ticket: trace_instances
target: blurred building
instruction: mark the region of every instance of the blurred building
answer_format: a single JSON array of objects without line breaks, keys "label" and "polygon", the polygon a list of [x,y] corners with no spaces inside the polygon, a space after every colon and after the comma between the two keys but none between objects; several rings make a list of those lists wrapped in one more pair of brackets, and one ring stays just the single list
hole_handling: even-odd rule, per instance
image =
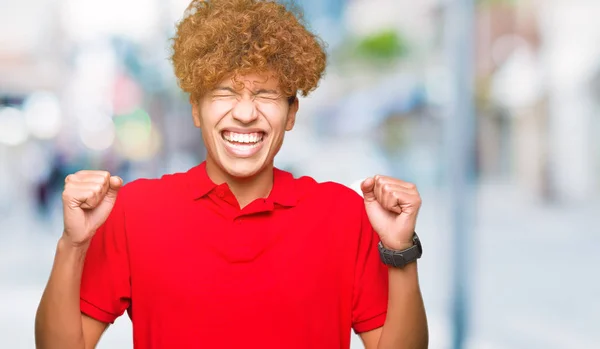
[{"label": "blurred building", "polygon": [[[600,0],[476,0],[475,66],[477,201],[474,261],[478,273],[473,284],[473,348],[565,349],[598,347],[594,318],[600,310],[598,281],[593,277],[598,258],[597,202],[600,197],[600,34]],[[201,135],[191,122],[189,101],[177,86],[169,60],[169,39],[190,0],[2,0],[0,15],[0,243],[0,309],[14,309],[0,316],[0,348],[32,348],[31,327],[35,304],[43,287],[61,225],[60,193],[65,175],[85,168],[110,170],[128,180],[187,170],[205,158]],[[425,198],[420,228],[429,255],[420,265],[432,333],[432,348],[448,349],[449,262],[453,252],[447,214],[454,201],[447,194],[447,166],[454,158],[445,151],[449,111],[459,91],[452,90],[448,56],[457,56],[448,42],[447,12],[452,0],[297,0],[311,28],[328,43],[329,65],[323,83],[310,97],[300,99],[301,106],[295,129],[288,135],[275,164],[296,174],[349,184],[378,172],[417,183]],[[130,330],[116,325],[107,335],[105,348],[128,345]]]},{"label": "blurred building", "polygon": [[595,135],[599,133],[597,118],[598,112],[598,96],[591,87],[594,75],[599,69],[600,53],[594,44],[600,35],[600,28],[591,14],[599,12],[598,1],[555,1],[546,3],[542,6],[532,1],[506,2],[490,1],[479,7],[477,18],[477,69],[480,145],[479,158],[482,174],[488,177],[514,177],[533,198],[556,201],[586,201],[596,196],[599,188],[598,163],[600,156]]}]

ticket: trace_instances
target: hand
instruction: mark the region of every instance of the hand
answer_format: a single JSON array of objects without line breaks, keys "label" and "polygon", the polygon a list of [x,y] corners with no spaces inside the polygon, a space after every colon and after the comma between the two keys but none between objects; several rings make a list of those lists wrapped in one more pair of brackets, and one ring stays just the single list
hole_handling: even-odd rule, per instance
[{"label": "hand", "polygon": [[366,211],[370,222],[375,231],[378,233],[383,244],[386,248],[394,250],[403,250],[413,245],[412,239],[416,224],[417,215],[421,205],[421,198],[415,185],[394,178],[377,175],[378,176],[368,178],[361,183],[361,189],[363,194]]},{"label": "hand", "polygon": [[80,171],[65,178],[65,188],[62,195],[64,220],[64,230],[63,237],[76,246],[86,245],[91,239],[96,231],[107,219],[113,207],[116,200],[117,194],[123,183],[122,179],[116,176],[111,176],[109,172],[103,171]]}]

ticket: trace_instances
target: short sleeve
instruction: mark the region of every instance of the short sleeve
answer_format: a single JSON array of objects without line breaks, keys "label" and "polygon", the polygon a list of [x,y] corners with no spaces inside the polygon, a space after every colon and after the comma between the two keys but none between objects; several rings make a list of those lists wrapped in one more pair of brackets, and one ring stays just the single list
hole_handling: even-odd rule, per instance
[{"label": "short sleeve", "polygon": [[361,205],[361,228],[355,270],[354,280],[353,301],[352,320],[353,328],[356,333],[361,333],[376,329],[383,326],[386,317],[388,300],[388,268],[381,262],[377,246],[379,239],[377,233],[373,230],[363,205]]},{"label": "short sleeve", "polygon": [[129,261],[126,234],[125,230],[124,195],[126,188],[122,188],[118,196],[115,204],[106,222],[98,229],[91,242],[87,252],[82,276],[80,294],[80,306],[81,312],[99,321],[112,324],[129,306],[131,293]]}]

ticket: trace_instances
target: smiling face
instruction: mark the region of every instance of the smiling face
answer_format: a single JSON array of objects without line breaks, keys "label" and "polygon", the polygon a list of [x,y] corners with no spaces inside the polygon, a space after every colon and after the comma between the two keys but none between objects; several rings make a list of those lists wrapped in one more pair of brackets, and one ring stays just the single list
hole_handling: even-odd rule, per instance
[{"label": "smiling face", "polygon": [[231,77],[226,78],[213,89],[207,92],[197,101],[192,101],[192,112],[195,125],[201,129],[207,152],[207,170],[214,180],[224,181],[229,177],[240,179],[249,178],[272,168],[274,158],[282,144],[285,132],[293,128],[298,107],[297,97],[291,104],[287,96],[283,95],[279,87],[278,80],[273,76],[258,74],[249,74],[237,79],[243,86],[238,85]]}]

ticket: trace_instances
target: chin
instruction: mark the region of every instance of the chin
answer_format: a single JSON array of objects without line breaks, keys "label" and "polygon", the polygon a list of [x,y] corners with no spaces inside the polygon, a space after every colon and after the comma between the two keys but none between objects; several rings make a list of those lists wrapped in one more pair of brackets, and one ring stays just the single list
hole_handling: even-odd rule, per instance
[{"label": "chin", "polygon": [[229,176],[234,178],[243,179],[249,178],[255,176],[264,170],[267,166],[267,161],[264,159],[256,160],[250,159],[230,159],[221,162],[222,168],[227,174]]},{"label": "chin", "polygon": [[221,171],[221,176],[225,178],[248,179],[258,175],[271,166],[268,166],[274,162],[271,155],[272,144],[268,143],[264,143],[260,149],[251,155],[241,156],[231,151],[222,143],[217,143],[214,148],[214,152],[209,152],[210,156],[206,159],[210,161],[215,165],[215,170]]}]

